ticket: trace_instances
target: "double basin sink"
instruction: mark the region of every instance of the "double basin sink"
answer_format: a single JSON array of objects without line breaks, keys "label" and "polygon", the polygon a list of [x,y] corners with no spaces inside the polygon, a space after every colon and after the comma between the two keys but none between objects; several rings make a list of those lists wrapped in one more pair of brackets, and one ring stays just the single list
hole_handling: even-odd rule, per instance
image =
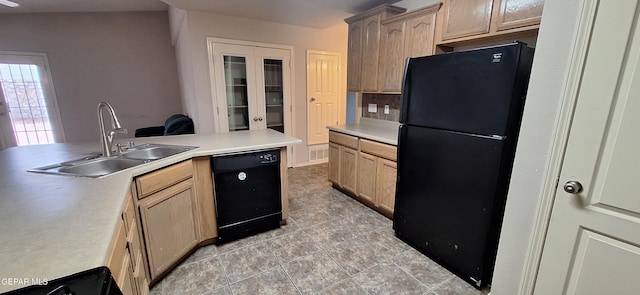
[{"label": "double basin sink", "polygon": [[72,176],[89,177],[95,178],[107,175],[149,162],[171,156],[197,148],[192,146],[163,145],[157,144],[143,144],[129,149],[112,157],[103,157],[99,155],[94,155],[74,160],[28,170],[28,171],[33,172]]}]

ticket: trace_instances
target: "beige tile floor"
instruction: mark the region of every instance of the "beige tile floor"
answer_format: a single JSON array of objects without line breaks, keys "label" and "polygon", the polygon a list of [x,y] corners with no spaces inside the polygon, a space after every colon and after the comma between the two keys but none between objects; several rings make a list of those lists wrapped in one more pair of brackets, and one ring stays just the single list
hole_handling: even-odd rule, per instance
[{"label": "beige tile floor", "polygon": [[220,246],[212,245],[199,249],[161,281],[154,286],[151,293],[155,295],[191,294],[196,295],[232,294],[397,294],[452,295],[476,295],[487,294],[488,290],[478,291],[437,264],[396,238],[393,233],[391,220],[379,214],[331,187],[327,179],[327,164],[289,169],[290,216],[287,226]]}]

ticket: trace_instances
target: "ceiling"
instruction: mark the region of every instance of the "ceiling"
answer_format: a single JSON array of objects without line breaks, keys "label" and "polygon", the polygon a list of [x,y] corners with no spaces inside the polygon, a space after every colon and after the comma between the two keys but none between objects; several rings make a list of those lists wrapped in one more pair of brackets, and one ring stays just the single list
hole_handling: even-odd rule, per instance
[{"label": "ceiling", "polygon": [[187,10],[199,10],[234,16],[322,29],[341,23],[344,18],[382,4],[393,4],[401,0],[161,0],[13,0],[21,5],[16,8],[10,8],[0,5],[0,13],[90,12],[141,11],[162,11],[168,9],[168,5]]}]

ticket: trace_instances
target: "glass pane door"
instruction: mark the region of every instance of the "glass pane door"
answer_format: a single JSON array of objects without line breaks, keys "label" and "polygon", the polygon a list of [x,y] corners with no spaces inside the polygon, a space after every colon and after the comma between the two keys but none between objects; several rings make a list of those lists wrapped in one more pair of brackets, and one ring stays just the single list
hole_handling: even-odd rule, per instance
[{"label": "glass pane door", "polygon": [[224,70],[227,104],[227,110],[229,127],[229,131],[249,130],[249,111],[248,98],[247,75],[247,65],[245,57],[231,56],[224,55]]},{"label": "glass pane door", "polygon": [[264,59],[264,75],[266,115],[266,127],[284,133],[284,102],[283,67],[283,61],[274,59]]}]

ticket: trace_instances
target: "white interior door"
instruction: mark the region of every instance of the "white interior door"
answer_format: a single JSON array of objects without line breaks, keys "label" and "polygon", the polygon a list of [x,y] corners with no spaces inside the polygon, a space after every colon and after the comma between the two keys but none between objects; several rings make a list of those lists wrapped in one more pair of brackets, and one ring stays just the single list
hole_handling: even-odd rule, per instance
[{"label": "white interior door", "polygon": [[338,124],[338,105],[340,73],[340,55],[336,53],[313,51],[309,50],[307,53],[307,75],[308,125],[307,137],[309,145],[328,143],[328,132],[327,125],[334,125]]},{"label": "white interior door", "polygon": [[638,1],[621,0],[617,1],[588,1],[584,13],[593,21],[581,29],[591,31],[584,34],[590,38],[569,137],[535,287],[534,294],[578,294],[582,295],[601,294],[640,294],[640,205],[637,186],[640,179],[640,138],[638,131],[640,124],[640,29],[638,22]]}]

